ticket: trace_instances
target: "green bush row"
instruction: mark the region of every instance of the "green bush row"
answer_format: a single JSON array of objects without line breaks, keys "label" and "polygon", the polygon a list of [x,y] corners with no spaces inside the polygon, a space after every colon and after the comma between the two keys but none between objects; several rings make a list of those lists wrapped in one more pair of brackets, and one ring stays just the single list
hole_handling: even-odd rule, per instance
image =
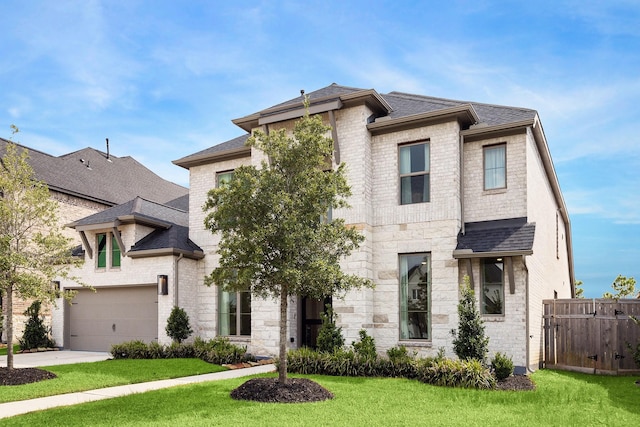
[{"label": "green bush row", "polygon": [[490,389],[495,387],[496,380],[488,369],[476,360],[452,360],[441,357],[431,358],[413,358],[404,351],[402,347],[393,349],[387,353],[392,357],[388,358],[380,357],[375,358],[360,356],[352,350],[339,349],[333,353],[320,352],[305,347],[289,351],[287,355],[287,368],[290,373],[342,376],[385,377],[398,377],[418,380],[425,383],[437,385],[483,389]]},{"label": "green bush row", "polygon": [[137,340],[125,342],[118,344],[112,345],[110,352],[114,359],[154,359],[177,358],[199,358],[207,362],[215,364],[229,364],[245,362],[254,360],[254,358],[246,352],[246,347],[234,345],[225,337],[218,337],[208,341],[196,337],[193,343],[179,343],[175,342],[169,345],[162,345],[156,342],[147,343]]}]

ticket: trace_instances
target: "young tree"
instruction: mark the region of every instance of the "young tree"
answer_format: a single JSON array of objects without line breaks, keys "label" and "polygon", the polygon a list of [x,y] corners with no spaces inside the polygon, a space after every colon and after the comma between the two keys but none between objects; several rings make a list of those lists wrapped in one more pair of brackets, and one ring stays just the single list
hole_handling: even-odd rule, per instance
[{"label": "young tree", "polygon": [[606,292],[603,294],[603,298],[612,299],[616,299],[616,300],[629,297],[633,298],[635,295],[635,288],[636,280],[632,277],[627,278],[626,276],[618,275],[614,282],[613,282],[611,286],[615,293]]},{"label": "young tree", "polygon": [[[13,298],[34,299],[45,302],[53,302],[59,293],[52,281],[56,278],[69,278],[70,267],[80,262],[72,257],[72,246],[70,240],[62,235],[57,216],[57,203],[50,198],[47,185],[35,179],[33,170],[29,164],[26,150],[19,150],[15,144],[8,144],[0,166],[0,290],[5,308],[7,341],[7,367],[13,369]],[[15,134],[18,128],[12,127]],[[66,297],[72,297],[67,292]]]},{"label": "young tree", "polygon": [[257,132],[248,140],[247,144],[262,151],[269,160],[262,162],[261,167],[243,166],[235,170],[233,178],[227,185],[210,190],[204,209],[208,212],[205,222],[207,228],[221,236],[218,252],[220,256],[219,267],[215,268],[205,280],[206,285],[215,284],[228,291],[251,290],[252,294],[261,298],[271,297],[280,301],[279,383],[287,383],[286,357],[288,297],[293,295],[315,298],[341,294],[350,289],[373,285],[369,280],[341,272],[339,261],[358,247],[364,238],[355,228],[346,225],[343,219],[324,220],[329,209],[346,207],[350,191],[345,176],[344,162],[334,170],[326,170],[333,151],[333,140],[325,136],[330,128],[324,125],[320,116],[309,116],[308,113],[295,124],[292,138],[284,130],[272,131],[268,134]]},{"label": "young tree", "polygon": [[168,336],[176,343],[180,343],[189,337],[193,332],[189,322],[189,317],[185,310],[177,306],[174,306],[167,321],[167,324],[165,330]]},{"label": "young tree", "polygon": [[459,322],[458,326],[458,330],[452,329],[451,333],[454,338],[453,343],[455,353],[462,360],[476,359],[484,363],[488,352],[488,345],[489,339],[485,335],[484,324],[477,308],[474,293],[469,284],[469,277],[465,276],[461,291],[461,298],[458,305]]}]

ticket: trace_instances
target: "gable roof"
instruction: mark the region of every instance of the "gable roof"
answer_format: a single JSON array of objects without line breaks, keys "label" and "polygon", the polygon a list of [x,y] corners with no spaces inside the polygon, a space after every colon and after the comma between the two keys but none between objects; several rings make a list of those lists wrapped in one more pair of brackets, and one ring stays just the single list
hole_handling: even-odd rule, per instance
[{"label": "gable roof", "polygon": [[458,242],[453,258],[464,258],[519,255],[528,255],[533,253],[532,249],[535,235],[535,223],[528,223],[525,217],[510,219],[465,223],[465,233],[458,234]]},{"label": "gable roof", "polygon": [[[305,98],[309,100],[309,109],[312,114],[342,108],[342,106],[357,103],[366,103],[374,112],[374,121],[368,124],[369,131],[374,131],[395,126],[402,126],[413,121],[433,119],[444,116],[457,117],[464,125],[463,129],[475,126],[483,128],[526,123],[533,124],[537,116],[537,112],[531,109],[512,107],[468,101],[461,101],[392,91],[387,94],[380,94],[373,89],[365,89],[343,86],[334,83],[326,87],[296,97],[243,117],[231,121],[248,132],[254,127],[262,123],[271,123],[280,119],[284,120],[304,113],[304,104]],[[172,162],[186,168],[207,163],[213,158],[217,160],[250,155],[250,149],[244,145],[249,137],[248,133]]]},{"label": "gable roof", "polygon": [[[109,206],[121,204],[138,196],[161,203],[165,203],[184,196],[188,193],[188,189],[160,177],[131,157],[116,157],[92,148],[86,148],[60,156],[53,156],[16,143],[19,148],[28,150],[29,156],[29,163],[33,169],[36,179],[45,182],[50,190],[97,202]],[[0,138],[0,157],[6,153],[6,145],[13,142]]]},{"label": "gable roof", "polygon": [[136,197],[128,202],[112,207],[88,216],[75,221],[67,225],[78,230],[92,228],[102,225],[116,223],[120,224],[127,223],[141,223],[156,227],[167,228],[172,224],[184,226],[188,226],[188,212],[169,206],[147,200],[140,197]]}]

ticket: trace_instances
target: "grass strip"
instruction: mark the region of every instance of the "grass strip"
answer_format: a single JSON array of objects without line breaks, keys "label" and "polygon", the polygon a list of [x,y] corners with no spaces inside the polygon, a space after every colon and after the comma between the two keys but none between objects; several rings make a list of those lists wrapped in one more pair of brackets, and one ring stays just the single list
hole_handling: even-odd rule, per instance
[{"label": "grass strip", "polygon": [[192,359],[169,359],[135,360],[129,359],[109,360],[97,362],[50,366],[39,368],[55,373],[57,378],[36,383],[13,386],[6,386],[0,387],[0,403],[22,400],[121,385],[196,375],[226,370],[226,368],[208,363],[196,358]]}]

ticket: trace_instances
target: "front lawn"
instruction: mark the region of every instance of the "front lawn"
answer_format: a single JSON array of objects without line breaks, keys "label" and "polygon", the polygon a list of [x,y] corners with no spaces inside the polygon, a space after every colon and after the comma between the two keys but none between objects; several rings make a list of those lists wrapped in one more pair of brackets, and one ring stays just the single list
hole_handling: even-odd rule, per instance
[{"label": "front lawn", "polygon": [[413,380],[397,379],[308,376],[335,394],[334,400],[302,404],[270,404],[231,400],[229,393],[247,379],[243,378],[183,386],[20,416],[0,421],[0,425],[95,426],[138,426],[143,425],[166,426],[186,425],[191,426],[230,425],[263,426],[336,426],[461,425],[467,426],[516,425],[566,426],[571,425],[640,425],[640,387],[636,386],[633,377],[608,377],[556,371],[542,370],[532,376],[537,385],[537,390],[522,392],[489,391],[431,386]]},{"label": "front lawn", "polygon": [[[0,347],[0,356],[7,355],[7,347],[3,345],[4,346]],[[14,354],[18,354],[16,353],[20,350],[20,346],[18,344],[14,344],[13,349]]]},{"label": "front lawn", "polygon": [[13,386],[0,386],[0,403],[22,400],[73,392],[83,391],[114,386],[166,379],[175,378],[221,371],[227,369],[218,365],[214,365],[198,359],[158,359],[148,360],[123,359],[119,360],[109,360],[97,362],[50,366],[39,368],[55,373],[59,378],[43,381],[36,383]]}]

